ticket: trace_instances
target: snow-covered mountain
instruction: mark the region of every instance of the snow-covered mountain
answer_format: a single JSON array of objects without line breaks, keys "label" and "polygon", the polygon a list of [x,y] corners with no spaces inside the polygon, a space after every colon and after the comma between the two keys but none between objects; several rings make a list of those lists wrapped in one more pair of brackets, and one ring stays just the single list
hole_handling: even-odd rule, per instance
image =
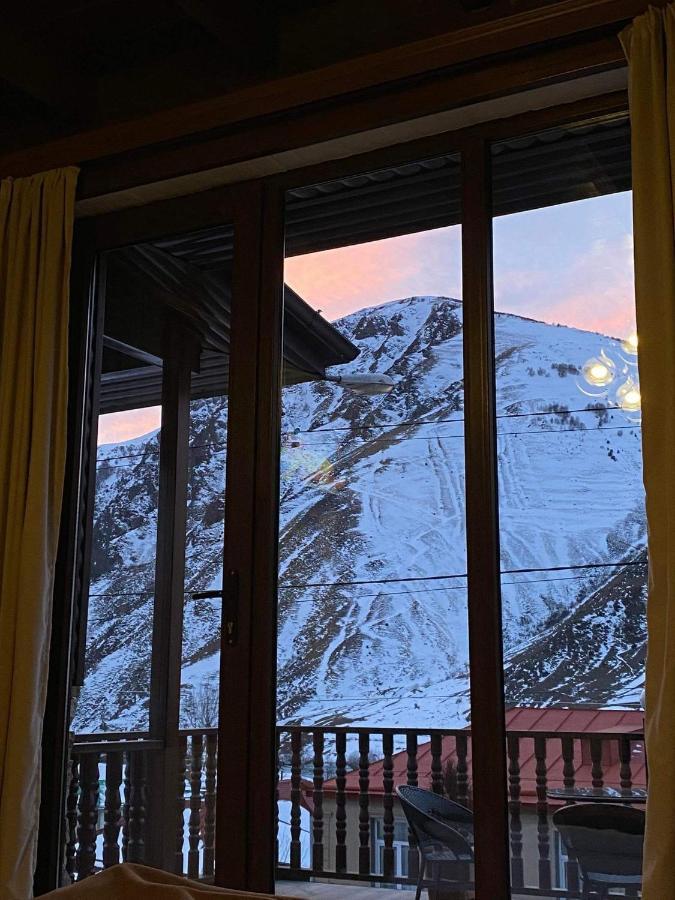
[{"label": "snow-covered mountain", "polygon": [[[278,720],[448,728],[468,721],[468,690],[461,302],[442,297],[412,297],[354,313],[335,323],[361,350],[349,370],[386,372],[397,382],[389,396],[361,397],[323,381],[285,388],[281,470]],[[639,427],[621,411],[599,409],[580,389],[580,367],[601,350],[619,351],[616,339],[500,313],[496,317],[502,588],[507,703],[634,705],[641,689],[644,656],[646,555]],[[76,730],[142,728],[147,716],[159,435],[155,434],[100,449],[88,645],[88,676],[78,704]],[[193,600],[188,592],[219,586],[221,573],[224,468],[227,416],[226,399],[193,401],[186,567],[183,718],[186,724],[205,724],[218,667],[219,610],[217,601]]]}]

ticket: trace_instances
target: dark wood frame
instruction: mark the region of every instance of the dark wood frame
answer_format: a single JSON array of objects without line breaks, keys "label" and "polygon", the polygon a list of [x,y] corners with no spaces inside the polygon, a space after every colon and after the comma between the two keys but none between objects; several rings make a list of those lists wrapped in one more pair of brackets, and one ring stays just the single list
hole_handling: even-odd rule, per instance
[{"label": "dark wood frame", "polygon": [[[226,522],[225,572],[236,569],[239,575],[239,641],[221,653],[221,747],[232,739],[233,727],[241,737],[242,753],[219,754],[217,818],[216,884],[269,892],[274,884],[274,791],[277,524],[278,516],[278,465],[282,344],[283,206],[286,189],[441,154],[460,152],[464,161],[464,293],[474,302],[465,305],[465,378],[467,485],[467,529],[469,541],[472,727],[482,754],[473,758],[476,798],[477,896],[498,900],[509,896],[508,843],[497,503],[492,332],[491,213],[490,206],[489,143],[586,118],[625,112],[627,95],[619,93],[535,112],[272,177],[95,218],[88,225],[92,235],[87,258],[104,249],[228,221],[236,223],[234,293],[246,300],[234,305],[227,484],[229,509],[239,509],[237,528]],[[55,845],[49,845],[46,814],[41,846],[49,849],[49,864],[44,860],[41,890],[53,885]],[[72,530],[73,508],[81,509],[82,497],[71,491],[64,515],[64,534]],[[53,765],[42,796],[54,800],[59,782]],[[58,735],[58,723],[54,720],[46,733]],[[73,474],[83,457],[73,456]]]}]

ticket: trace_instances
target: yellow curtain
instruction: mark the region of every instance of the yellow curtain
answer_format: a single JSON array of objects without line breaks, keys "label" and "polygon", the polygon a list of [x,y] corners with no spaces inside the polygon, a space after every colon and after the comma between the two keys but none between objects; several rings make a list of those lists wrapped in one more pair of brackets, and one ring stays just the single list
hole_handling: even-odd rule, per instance
[{"label": "yellow curtain", "polygon": [[675,212],[675,5],[661,9],[651,8],[620,35],[629,63],[629,92],[631,113],[636,295],[642,413],[644,480],[646,492],[650,568],[648,610],[648,648],[646,682],[646,743],[650,776],[643,871],[645,900],[672,900],[675,895]]},{"label": "yellow curtain", "polygon": [[40,758],[51,621],[51,599],[63,485],[66,444],[68,289],[77,169],[69,168],[22,179],[0,181],[0,897],[24,900],[32,896],[40,786]]}]

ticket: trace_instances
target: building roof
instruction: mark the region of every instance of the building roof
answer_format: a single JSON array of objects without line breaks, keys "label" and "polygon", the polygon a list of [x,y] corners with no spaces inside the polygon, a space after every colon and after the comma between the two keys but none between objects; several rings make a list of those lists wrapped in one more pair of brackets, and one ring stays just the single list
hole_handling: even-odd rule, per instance
[{"label": "building roof", "polygon": [[[592,787],[590,737],[595,734],[608,735],[643,734],[643,713],[638,710],[621,710],[514,708],[506,711],[506,730],[510,733],[547,733],[551,737],[546,741],[547,788],[563,788],[563,768],[562,745],[556,735],[573,734],[575,781],[577,787]],[[530,804],[536,802],[536,762],[533,737],[520,736],[519,748],[521,803]],[[602,744],[602,760],[604,783],[611,786],[619,786],[621,781],[618,741],[604,740]],[[632,742],[631,770],[633,787],[646,787],[646,764],[643,740]],[[431,787],[431,743],[419,744],[417,753],[418,783],[420,787]],[[369,765],[369,795],[383,795],[383,760],[376,760]],[[407,751],[400,751],[392,756],[394,788],[407,783]],[[456,765],[457,756],[454,736],[449,735],[442,738],[442,766],[449,761]],[[346,791],[347,795],[359,793],[359,771],[355,770],[348,773],[346,779]],[[337,783],[332,779],[324,783],[324,793],[335,793]],[[469,735],[467,759],[468,777],[471,782],[471,739]]]}]

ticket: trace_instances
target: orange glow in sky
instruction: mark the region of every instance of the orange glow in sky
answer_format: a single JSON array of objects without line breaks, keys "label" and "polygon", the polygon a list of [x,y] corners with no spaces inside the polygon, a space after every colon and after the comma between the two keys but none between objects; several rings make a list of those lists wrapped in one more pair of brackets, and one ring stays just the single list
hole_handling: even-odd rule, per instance
[{"label": "orange glow in sky", "polygon": [[285,262],[284,279],[306,302],[316,309],[321,309],[324,317],[331,321],[359,309],[410,296],[436,295],[458,298],[461,293],[461,239],[459,226],[444,228],[288,258]]},{"label": "orange glow in sky", "polygon": [[106,414],[99,416],[98,427],[98,444],[115,443],[131,439],[155,430],[161,426],[161,406],[145,408]]}]

